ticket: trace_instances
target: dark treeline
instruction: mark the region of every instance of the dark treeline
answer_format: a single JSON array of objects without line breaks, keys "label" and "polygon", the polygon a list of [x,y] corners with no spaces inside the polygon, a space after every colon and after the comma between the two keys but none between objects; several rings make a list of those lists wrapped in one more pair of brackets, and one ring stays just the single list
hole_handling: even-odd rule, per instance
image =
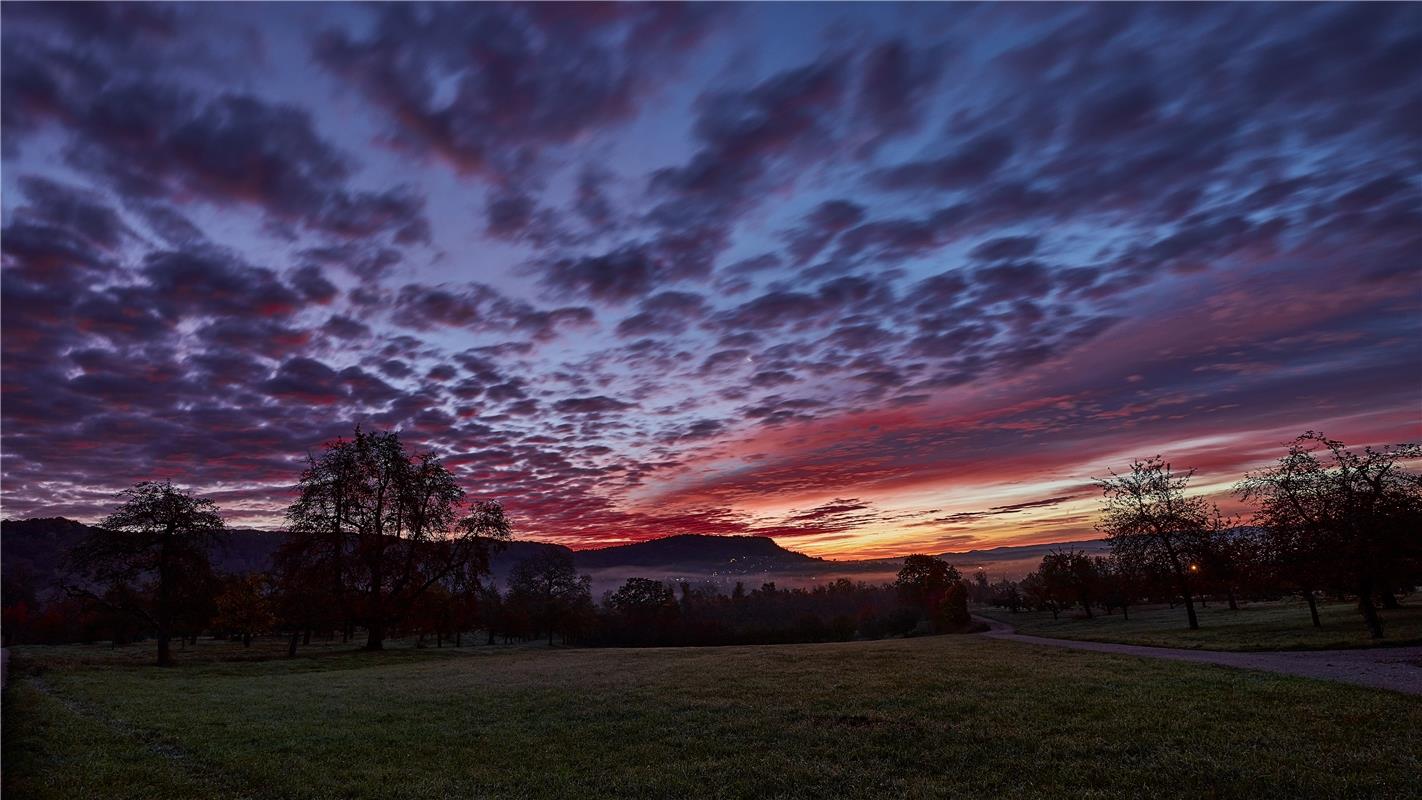
[{"label": "dark treeline", "polygon": [[158,664],[171,664],[174,639],[182,646],[205,634],[251,643],[255,636],[283,635],[290,656],[314,638],[347,642],[362,636],[366,650],[380,650],[392,636],[437,646],[488,643],[542,639],[573,644],[629,646],[833,641],[967,630],[967,587],[953,566],[930,556],[910,556],[894,584],[871,585],[843,580],[810,589],[781,589],[771,583],[722,595],[712,588],[634,578],[597,604],[566,551],[551,547],[517,563],[502,592],[489,578],[490,556],[511,538],[511,525],[498,502],[468,502],[452,474],[433,455],[408,453],[395,434],[357,431],[352,438],[329,443],[300,476],[298,498],[287,510],[287,537],[267,571],[228,575],[214,574],[208,550],[225,535],[218,507],[166,482],[143,482],[121,493],[119,507],[67,554],[61,592],[47,594],[22,572],[5,582],[4,631],[7,644],[155,640]]},{"label": "dark treeline", "polygon": [[1046,555],[1038,569],[1021,580],[991,583],[980,573],[972,584],[973,600],[1015,610],[1026,608],[1060,613],[1072,609],[1089,618],[1095,609],[1129,615],[1132,604],[1165,603],[1182,607],[1187,628],[1199,628],[1195,605],[1221,601],[1234,610],[1241,599],[1275,599],[1294,595],[1305,600],[1314,626],[1321,625],[1317,605],[1320,596],[1356,602],[1362,622],[1374,639],[1385,637],[1378,608],[1397,607],[1399,595],[1410,593],[1422,582],[1422,477],[1404,468],[1422,457],[1422,446],[1408,445],[1354,450],[1312,431],[1296,439],[1273,467],[1248,474],[1235,488],[1235,495],[1255,507],[1251,520],[1231,519],[1204,498],[1185,494],[1192,472],[1176,470],[1159,458],[1134,463],[1128,472],[1099,481],[1106,501],[1099,526],[1111,547],[1110,557],[1092,557],[1072,549]]},{"label": "dark treeline", "polygon": [[225,532],[217,507],[166,482],[143,482],[121,493],[119,507],[68,553],[63,591],[49,592],[21,572],[4,583],[4,635],[7,643],[156,640],[158,663],[171,663],[173,640],[182,645],[205,633],[250,643],[255,636],[282,635],[292,656],[313,637],[350,641],[361,636],[367,649],[378,650],[393,636],[437,646],[536,640],[606,646],[701,645],[834,641],[968,630],[968,601],[1062,613],[1123,613],[1144,602],[1180,605],[1188,628],[1198,627],[1196,605],[1296,595],[1306,600],[1317,626],[1319,596],[1352,599],[1372,637],[1385,635],[1378,607],[1394,606],[1422,580],[1422,478],[1404,468],[1422,457],[1416,444],[1355,451],[1315,433],[1304,434],[1272,467],[1248,474],[1235,491],[1255,508],[1251,520],[1231,519],[1204,498],[1187,494],[1191,471],[1177,471],[1157,457],[1098,481],[1104,498],[1099,527],[1110,543],[1111,555],[1093,557],[1073,549],[1051,553],[1022,581],[964,580],[948,562],[928,556],[908,556],[894,584],[871,585],[843,579],[811,588],[737,587],[732,590],[635,578],[595,602],[567,551],[551,547],[517,563],[502,590],[489,577],[490,556],[511,538],[511,525],[497,502],[470,502],[450,472],[433,455],[408,453],[394,434],[357,432],[328,445],[300,476],[298,497],[287,511],[287,536],[266,572],[215,575],[207,553]]},{"label": "dark treeline", "polygon": [[920,555],[908,557],[894,584],[872,584],[841,579],[811,588],[780,588],[771,582],[749,591],[739,582],[728,595],[713,587],[695,587],[682,582],[678,592],[666,583],[635,577],[604,597],[586,641],[592,644],[619,646],[753,644],[840,641],[933,633],[964,632],[972,627],[967,605],[968,589],[956,569],[941,559]]}]

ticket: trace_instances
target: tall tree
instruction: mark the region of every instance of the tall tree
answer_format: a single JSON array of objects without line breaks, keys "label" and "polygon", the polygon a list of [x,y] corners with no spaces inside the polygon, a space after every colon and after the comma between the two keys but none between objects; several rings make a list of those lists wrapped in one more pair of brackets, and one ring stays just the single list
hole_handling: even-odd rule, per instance
[{"label": "tall tree", "polygon": [[350,617],[366,625],[368,650],[382,650],[388,630],[408,617],[419,598],[433,586],[472,568],[486,571],[490,549],[510,538],[510,524],[499,503],[485,500],[466,507],[464,490],[433,453],[408,454],[395,432],[366,433],[357,428],[352,438],[327,443],[320,457],[313,458],[300,480],[300,497],[286,512],[292,540],[282,558],[328,583],[333,600],[342,601]]},{"label": "tall tree", "polygon": [[1192,574],[1199,566],[1192,561],[1192,545],[1209,523],[1213,509],[1205,499],[1184,494],[1194,470],[1176,472],[1160,457],[1133,462],[1127,474],[1110,473],[1112,477],[1096,481],[1103,491],[1103,514],[1097,528],[1106,534],[1113,554],[1129,568],[1147,571],[1158,569],[1169,575],[1186,608],[1188,627],[1193,630],[1199,627],[1194,601]]},{"label": "tall tree", "polygon": [[225,529],[216,504],[209,500],[200,499],[166,481],[144,481],[120,493],[121,505],[100,523],[100,527],[68,553],[68,568],[86,584],[69,588],[100,603],[110,602],[93,593],[93,587],[147,585],[150,590],[139,593],[106,593],[109,598],[121,596],[143,598],[137,602],[126,602],[122,610],[146,620],[157,632],[157,662],[161,667],[172,664],[170,643],[185,591],[198,581],[206,582],[211,574],[208,551]]},{"label": "tall tree", "polygon": [[[1374,603],[1374,594],[1389,596],[1397,587],[1417,581],[1422,570],[1422,475],[1405,470],[1404,464],[1422,458],[1422,444],[1404,444],[1357,451],[1312,430],[1297,438],[1274,467],[1249,474],[1235,489],[1243,499],[1259,503],[1255,519],[1266,528],[1271,553],[1284,573],[1311,598],[1313,589],[1324,586],[1357,594],[1359,609],[1372,638],[1381,638],[1384,631]],[[1316,606],[1310,603],[1316,621]]]}]

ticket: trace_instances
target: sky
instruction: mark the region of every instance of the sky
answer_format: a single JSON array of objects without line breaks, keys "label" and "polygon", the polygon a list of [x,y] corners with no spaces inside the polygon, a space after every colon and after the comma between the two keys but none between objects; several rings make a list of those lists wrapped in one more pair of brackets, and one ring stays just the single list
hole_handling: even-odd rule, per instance
[{"label": "sky", "polygon": [[592,548],[682,533],[770,535],[786,547],[837,559],[1094,538],[1100,495],[1092,479],[1154,454],[1197,471],[1194,486],[1238,512],[1229,486],[1311,428],[1356,445],[1418,440],[1422,426],[1422,5],[1178,4],[342,5],[3,4],[3,278],[0,282],[0,461],[4,515],[100,519],[125,485],[165,477],[217,501],[232,524],[276,528],[307,455],[356,426],[397,430],[411,447],[438,452],[473,498],[503,501],[521,537]]}]

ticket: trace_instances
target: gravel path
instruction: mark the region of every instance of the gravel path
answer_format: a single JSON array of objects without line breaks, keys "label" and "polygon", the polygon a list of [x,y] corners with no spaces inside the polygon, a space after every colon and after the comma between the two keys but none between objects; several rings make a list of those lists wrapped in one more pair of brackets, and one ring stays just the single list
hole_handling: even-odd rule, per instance
[{"label": "gravel path", "polygon": [[981,636],[1031,644],[1171,660],[1214,664],[1243,669],[1251,669],[1356,684],[1422,696],[1422,646],[1310,651],[1230,652],[1156,647],[1061,639],[1018,634],[1007,624],[981,617],[973,617],[991,628]]}]

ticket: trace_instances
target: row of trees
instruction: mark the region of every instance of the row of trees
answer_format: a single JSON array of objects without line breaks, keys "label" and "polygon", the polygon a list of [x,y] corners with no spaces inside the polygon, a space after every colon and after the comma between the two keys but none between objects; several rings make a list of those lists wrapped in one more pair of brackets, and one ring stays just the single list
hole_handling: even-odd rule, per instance
[{"label": "row of trees", "polygon": [[68,596],[85,600],[100,618],[128,620],[156,636],[158,664],[171,664],[171,642],[176,632],[188,637],[212,625],[249,637],[274,628],[290,635],[290,652],[314,630],[338,630],[349,640],[357,627],[365,631],[367,649],[381,650],[391,627],[405,629],[434,603],[442,614],[459,616],[476,605],[492,549],[510,538],[510,525],[498,502],[466,503],[465,492],[434,454],[409,454],[393,432],[366,433],[357,428],[353,437],[329,443],[300,476],[298,500],[287,510],[288,538],[277,554],[271,574],[230,577],[217,583],[209,561],[210,548],[223,534],[224,524],[216,506],[165,482],[143,482],[122,493],[120,507],[68,555]]},{"label": "row of trees", "polygon": [[811,588],[782,588],[771,582],[749,591],[739,581],[728,595],[714,585],[696,586],[682,582],[678,588],[654,579],[633,577],[616,590],[606,593],[598,606],[591,602],[586,578],[579,578],[566,551],[551,549],[515,567],[506,596],[490,593],[483,622],[491,638],[520,639],[561,636],[564,641],[603,646],[679,646],[837,641],[917,634],[962,632],[971,626],[967,605],[967,589],[956,569],[940,559],[919,555],[908,557],[894,584],[871,584],[841,579]]},{"label": "row of trees", "polygon": [[729,596],[704,587],[671,587],[649,579],[633,579],[596,605],[567,553],[552,547],[516,565],[502,594],[488,580],[491,554],[510,538],[510,523],[497,502],[471,502],[436,456],[406,452],[396,434],[357,431],[352,438],[331,442],[300,476],[298,498],[287,511],[288,536],[268,573],[217,577],[210,566],[208,550],[224,533],[217,507],[166,482],[144,482],[122,493],[120,507],[68,555],[67,596],[43,609],[31,598],[6,598],[6,630],[19,621],[72,639],[156,637],[158,663],[171,663],[171,641],[212,631],[245,639],[277,631],[288,636],[290,654],[314,632],[350,639],[362,630],[367,649],[380,650],[390,634],[433,636],[438,644],[477,629],[506,640],[563,636],[564,641],[616,645],[804,641],[967,629],[967,598],[1017,607],[1123,610],[1144,601],[1180,602],[1190,628],[1199,627],[1195,604],[1214,594],[1234,606],[1238,597],[1296,592],[1307,600],[1317,625],[1317,593],[1354,596],[1372,636],[1384,635],[1375,604],[1390,605],[1422,579],[1422,478],[1404,467],[1422,457],[1422,447],[1407,445],[1355,451],[1313,432],[1298,438],[1275,466],[1247,475],[1235,491],[1258,506],[1251,526],[1225,516],[1212,502],[1186,493],[1192,473],[1176,471],[1156,457],[1099,482],[1106,502],[1099,526],[1111,546],[1109,558],[1068,550],[1047,555],[1038,570],[1018,583],[965,583],[951,565],[930,556],[908,556],[894,586],[837,582],[810,590],[738,587]]},{"label": "row of trees", "polygon": [[895,585],[857,584],[844,580],[811,589],[778,589],[772,582],[750,592],[740,585],[727,596],[711,588],[681,584],[679,599],[671,586],[636,577],[594,605],[587,576],[579,576],[567,551],[549,547],[516,564],[502,594],[489,579],[491,554],[511,538],[510,522],[497,502],[469,502],[452,474],[433,455],[408,453],[394,433],[355,431],[353,438],[330,442],[300,475],[298,498],[287,510],[287,535],[268,572],[216,576],[209,561],[209,549],[225,535],[218,507],[165,482],[144,482],[122,492],[118,509],[68,554],[66,594],[45,611],[46,638],[69,640],[156,638],[158,664],[172,663],[172,643],[210,632],[250,642],[256,635],[285,634],[291,656],[315,634],[348,640],[363,631],[366,649],[380,650],[390,635],[412,635],[462,645],[465,632],[484,631],[488,641],[540,638],[590,644],[627,645],[807,641],[964,630],[969,624],[966,587],[954,567],[929,556],[909,556]]},{"label": "row of trees", "polygon": [[1187,494],[1192,471],[1177,471],[1159,458],[1135,462],[1128,472],[1099,481],[1106,502],[1099,526],[1111,547],[1110,557],[1093,557],[1078,551],[1053,552],[1021,583],[975,584],[976,595],[1013,609],[1022,605],[1058,612],[1076,604],[1090,617],[1092,605],[1129,614],[1129,606],[1147,599],[1182,604],[1189,629],[1199,628],[1196,604],[1213,594],[1236,609],[1238,596],[1275,597],[1292,592],[1306,600],[1314,626],[1321,625],[1316,604],[1319,594],[1354,597],[1370,636],[1381,639],[1384,633],[1377,606],[1396,607],[1398,594],[1410,591],[1422,581],[1422,477],[1405,468],[1422,457],[1422,448],[1412,444],[1357,450],[1312,431],[1297,438],[1274,466],[1247,475],[1234,489],[1238,497],[1257,506],[1251,520],[1229,518],[1206,498]]}]

